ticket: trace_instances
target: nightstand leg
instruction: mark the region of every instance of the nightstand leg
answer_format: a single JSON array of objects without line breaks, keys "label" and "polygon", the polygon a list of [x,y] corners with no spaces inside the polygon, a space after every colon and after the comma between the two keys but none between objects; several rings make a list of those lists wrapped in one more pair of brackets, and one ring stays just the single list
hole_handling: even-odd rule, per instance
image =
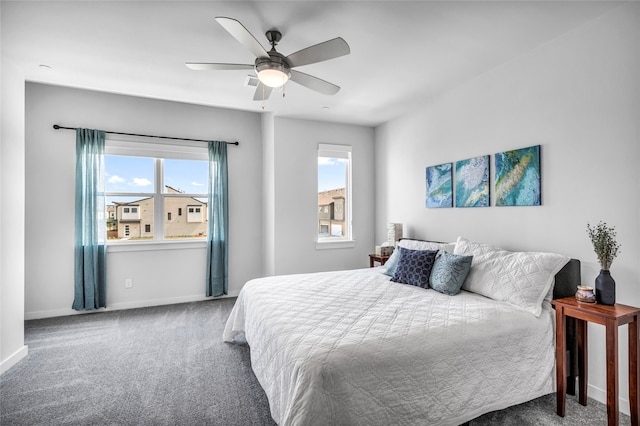
[{"label": "nightstand leg", "polygon": [[631,422],[632,426],[638,426],[639,422],[640,397],[639,393],[640,383],[639,369],[640,361],[640,354],[638,351],[639,333],[638,326],[638,317],[636,314],[633,321],[629,323],[628,327],[629,349],[629,386]]},{"label": "nightstand leg", "polygon": [[566,362],[566,338],[565,334],[566,326],[566,318],[564,314],[564,308],[561,306],[556,306],[556,373],[557,395],[557,414],[562,417],[565,417],[566,386],[567,377]]},{"label": "nightstand leg", "polygon": [[606,319],[606,341],[607,383],[607,408],[608,426],[619,426],[618,379],[618,323],[616,320]]},{"label": "nightstand leg", "polygon": [[578,364],[579,386],[579,403],[585,407],[587,403],[588,373],[588,343],[587,322],[584,320],[577,320],[578,353]]}]

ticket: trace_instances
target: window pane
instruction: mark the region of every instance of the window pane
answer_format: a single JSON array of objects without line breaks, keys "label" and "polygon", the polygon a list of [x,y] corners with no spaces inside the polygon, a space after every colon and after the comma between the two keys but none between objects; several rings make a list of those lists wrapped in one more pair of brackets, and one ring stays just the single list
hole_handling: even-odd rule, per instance
[{"label": "window pane", "polygon": [[[207,232],[207,223],[208,161],[167,159],[161,161],[148,157],[135,157],[123,155],[105,155],[107,204],[106,210],[108,235],[110,241],[160,240],[164,231],[164,239],[193,238],[205,239]],[[163,222],[154,226],[154,206],[164,211],[157,212],[158,220]],[[155,184],[157,177],[156,171],[164,180],[158,189]]]},{"label": "window pane", "polygon": [[205,238],[207,234],[207,200],[205,199],[186,196],[164,196],[164,207],[168,217],[172,219],[165,222],[165,239],[192,238]]},{"label": "window pane", "polygon": [[154,193],[154,159],[152,158],[110,155],[105,155],[105,192]]},{"label": "window pane", "polygon": [[318,235],[325,238],[329,237],[346,238],[346,226],[345,222],[347,175],[348,160],[343,158],[326,157],[318,156]]},{"label": "window pane", "polygon": [[153,205],[154,201],[154,197],[144,197],[108,196],[106,199],[106,205],[107,239],[113,241],[120,240],[131,241],[148,240],[153,239],[153,231],[154,212]]},{"label": "window pane", "polygon": [[164,185],[163,192],[168,193],[208,194],[208,181],[209,165],[208,161],[198,160],[186,160],[164,159]]}]

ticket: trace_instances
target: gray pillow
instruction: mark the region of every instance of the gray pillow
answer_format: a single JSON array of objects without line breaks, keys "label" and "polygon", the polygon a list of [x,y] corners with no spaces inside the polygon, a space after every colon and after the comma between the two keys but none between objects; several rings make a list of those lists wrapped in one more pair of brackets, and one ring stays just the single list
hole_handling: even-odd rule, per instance
[{"label": "gray pillow", "polygon": [[458,294],[470,270],[473,256],[463,256],[451,254],[442,250],[440,256],[436,259],[430,275],[429,282],[430,287],[439,292],[445,294],[452,296]]}]

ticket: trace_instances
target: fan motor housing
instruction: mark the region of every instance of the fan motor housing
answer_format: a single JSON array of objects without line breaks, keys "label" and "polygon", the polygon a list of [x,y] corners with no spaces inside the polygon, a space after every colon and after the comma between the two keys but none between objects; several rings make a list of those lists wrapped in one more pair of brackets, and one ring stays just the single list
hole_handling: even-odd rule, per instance
[{"label": "fan motor housing", "polygon": [[256,58],[255,62],[255,66],[256,74],[263,70],[270,69],[277,70],[282,72],[289,76],[291,67],[284,56],[278,52],[273,50],[268,52],[270,57],[268,58]]}]

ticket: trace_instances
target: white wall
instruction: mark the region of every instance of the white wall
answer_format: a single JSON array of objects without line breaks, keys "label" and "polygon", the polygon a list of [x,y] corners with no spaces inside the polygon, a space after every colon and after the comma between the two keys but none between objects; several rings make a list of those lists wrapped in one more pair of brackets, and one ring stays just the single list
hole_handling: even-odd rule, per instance
[{"label": "white wall", "polygon": [[275,275],[275,180],[275,160],[274,156],[275,152],[275,124],[274,113],[264,113],[262,116],[263,159],[263,215],[264,213],[263,247],[264,275],[271,276]]},{"label": "white wall", "polygon": [[[603,220],[616,227],[622,251],[610,270],[617,283],[617,302],[640,306],[640,103],[640,49],[640,3],[627,4],[479,77],[435,100],[412,114],[399,118],[376,129],[376,240],[384,239],[385,224],[390,221],[404,223],[406,231],[414,237],[454,242],[458,235],[510,249],[560,252],[582,260],[583,283],[592,284],[600,268],[586,233],[586,224]],[[537,144],[542,145],[542,207],[501,207],[458,209],[425,209],[425,167]],[[589,396],[606,401],[604,330],[602,326],[589,325]],[[627,327],[620,327],[620,392],[623,410],[628,412]]]},{"label": "white wall", "polygon": [[[246,281],[262,275],[262,147],[260,114],[59,87],[28,82],[26,90],[26,295],[25,314],[27,319],[33,318],[72,314],[73,278],[75,135],[73,131],[52,129],[53,124],[137,133],[204,139],[239,140],[240,146],[228,146],[230,239],[229,248],[229,295],[236,295]],[[127,308],[205,299],[205,273],[206,249],[202,246],[194,249],[109,252],[107,260],[107,304],[110,309]],[[124,289],[124,278],[133,278],[133,289]]]},{"label": "white wall", "polygon": [[[26,319],[72,314],[73,278],[75,132],[51,129],[53,124],[137,133],[168,135],[205,139],[239,140],[241,145],[228,147],[230,198],[230,296],[237,295],[245,281],[265,275],[368,267],[368,255],[374,247],[373,128],[277,118],[270,114],[260,114],[125,96],[32,83],[26,86]],[[107,261],[107,304],[110,310],[204,299],[204,267],[206,256],[205,248],[148,250],[139,250],[134,251],[109,250]],[[317,210],[317,144],[326,143],[353,145],[354,225],[355,249],[316,250]],[[125,278],[133,278],[133,289],[124,289]]]},{"label": "white wall", "polygon": [[28,350],[24,343],[24,320],[25,244],[24,240],[25,224],[25,133],[24,128],[25,80],[21,71],[3,58],[0,68],[1,77],[0,98],[0,263],[0,373],[4,372],[25,356]]},{"label": "white wall", "polygon": [[[275,191],[274,274],[283,274],[360,268],[368,266],[368,257],[375,245],[373,233],[374,219],[374,166],[373,129],[366,127],[281,118],[275,117],[274,155]],[[317,231],[317,152],[319,143],[352,145],[353,237],[356,241],[355,247],[335,249],[316,249]]]}]

